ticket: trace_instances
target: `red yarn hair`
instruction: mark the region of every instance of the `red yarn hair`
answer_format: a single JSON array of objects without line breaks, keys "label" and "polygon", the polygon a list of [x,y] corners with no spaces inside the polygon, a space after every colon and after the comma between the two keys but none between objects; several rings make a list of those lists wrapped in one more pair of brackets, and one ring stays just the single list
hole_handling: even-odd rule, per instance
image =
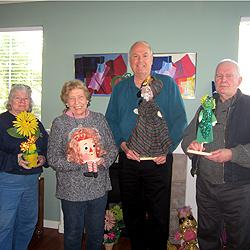
[{"label": "red yarn hair", "polygon": [[82,155],[79,144],[80,141],[88,139],[93,139],[93,140],[95,144],[96,154],[98,158],[105,154],[105,152],[102,148],[102,146],[100,140],[100,136],[97,130],[92,128],[79,128],[70,135],[70,139],[67,146],[67,159],[69,162],[73,162],[78,164],[82,164],[86,163],[82,160]]}]

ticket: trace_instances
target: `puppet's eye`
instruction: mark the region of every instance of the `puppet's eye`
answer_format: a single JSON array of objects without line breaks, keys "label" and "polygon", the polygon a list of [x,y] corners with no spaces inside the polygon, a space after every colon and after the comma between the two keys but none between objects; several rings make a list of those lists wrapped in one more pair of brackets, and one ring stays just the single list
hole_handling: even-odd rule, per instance
[{"label": "puppet's eye", "polygon": [[84,147],[85,150],[89,150],[88,149],[87,145],[86,147]]},{"label": "puppet's eye", "polygon": [[182,224],[185,220],[185,218],[180,218],[179,220],[179,224]]},{"label": "puppet's eye", "polygon": [[95,147],[95,144],[93,144],[92,147]]}]

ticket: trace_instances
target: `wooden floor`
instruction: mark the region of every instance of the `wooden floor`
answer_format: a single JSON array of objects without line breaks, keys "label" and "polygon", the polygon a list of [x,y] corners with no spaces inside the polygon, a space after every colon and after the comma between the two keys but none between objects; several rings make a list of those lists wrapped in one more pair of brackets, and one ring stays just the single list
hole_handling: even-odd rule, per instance
[{"label": "wooden floor", "polygon": [[[28,250],[63,250],[63,234],[58,233],[58,230],[54,229],[44,228],[44,230],[43,234],[40,238],[34,237],[31,242],[29,246]],[[119,241],[113,248],[113,250],[130,250],[130,243],[128,239],[123,237],[122,237]],[[85,250],[85,246],[83,246],[83,250]]]},{"label": "wooden floor", "polygon": [[[63,234],[58,233],[58,229],[54,229],[44,228],[43,235],[38,238],[37,236],[33,237],[33,238],[29,246],[28,250],[64,250],[63,243],[64,239],[63,238]],[[130,242],[128,238],[126,237],[121,237],[118,243],[114,245],[113,249],[111,250],[131,250],[130,246]],[[86,250],[84,243],[83,245],[83,250]],[[177,249],[179,249],[180,245],[176,245]],[[226,250],[226,248],[223,249]]]}]

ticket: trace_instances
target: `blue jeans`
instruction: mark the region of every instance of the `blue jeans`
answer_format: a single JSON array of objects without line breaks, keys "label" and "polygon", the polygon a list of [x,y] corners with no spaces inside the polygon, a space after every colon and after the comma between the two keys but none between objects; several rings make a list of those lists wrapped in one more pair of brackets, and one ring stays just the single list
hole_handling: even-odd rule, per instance
[{"label": "blue jeans", "polygon": [[38,208],[38,175],[19,175],[9,174],[4,172],[0,172],[0,250],[27,250],[29,243],[31,239],[37,222]]},{"label": "blue jeans", "polygon": [[86,250],[101,250],[102,248],[104,229],[104,225],[105,211],[107,200],[107,193],[103,197],[92,200],[86,201],[74,202],[65,200],[61,200],[62,205],[62,209],[64,216],[64,250],[82,250],[82,241],[85,228],[86,238]]}]

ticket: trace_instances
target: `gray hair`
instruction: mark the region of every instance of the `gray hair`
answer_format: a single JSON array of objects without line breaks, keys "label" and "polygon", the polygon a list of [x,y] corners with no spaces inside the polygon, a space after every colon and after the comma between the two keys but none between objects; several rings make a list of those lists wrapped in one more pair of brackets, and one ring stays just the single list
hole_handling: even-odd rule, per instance
[{"label": "gray hair", "polygon": [[13,102],[14,95],[16,92],[21,91],[25,91],[27,93],[30,100],[29,108],[28,111],[30,112],[32,111],[33,101],[31,96],[32,92],[31,88],[30,87],[30,86],[23,84],[13,84],[11,87],[10,91],[6,104],[6,108],[9,112],[10,111],[12,107],[11,106],[12,100]]},{"label": "gray hair", "polygon": [[133,48],[138,44],[142,44],[149,48],[151,56],[153,53],[151,46],[148,42],[141,40],[142,41],[138,41],[133,44],[130,48],[129,52],[129,56],[130,58]]},{"label": "gray hair", "polygon": [[237,73],[240,77],[241,76],[240,72],[240,68],[238,62],[235,61],[231,59],[225,59],[221,60],[217,65],[216,70],[216,73],[218,68],[221,64],[225,63],[229,63],[234,65]]},{"label": "gray hair", "polygon": [[64,112],[68,110],[68,108],[67,103],[69,94],[71,90],[76,89],[82,89],[86,98],[88,102],[87,107],[91,106],[90,105],[91,99],[91,94],[88,89],[85,83],[85,82],[82,81],[78,79],[73,79],[75,80],[66,81],[63,86],[61,92],[60,97],[62,101],[66,106],[66,108],[64,111]]}]

